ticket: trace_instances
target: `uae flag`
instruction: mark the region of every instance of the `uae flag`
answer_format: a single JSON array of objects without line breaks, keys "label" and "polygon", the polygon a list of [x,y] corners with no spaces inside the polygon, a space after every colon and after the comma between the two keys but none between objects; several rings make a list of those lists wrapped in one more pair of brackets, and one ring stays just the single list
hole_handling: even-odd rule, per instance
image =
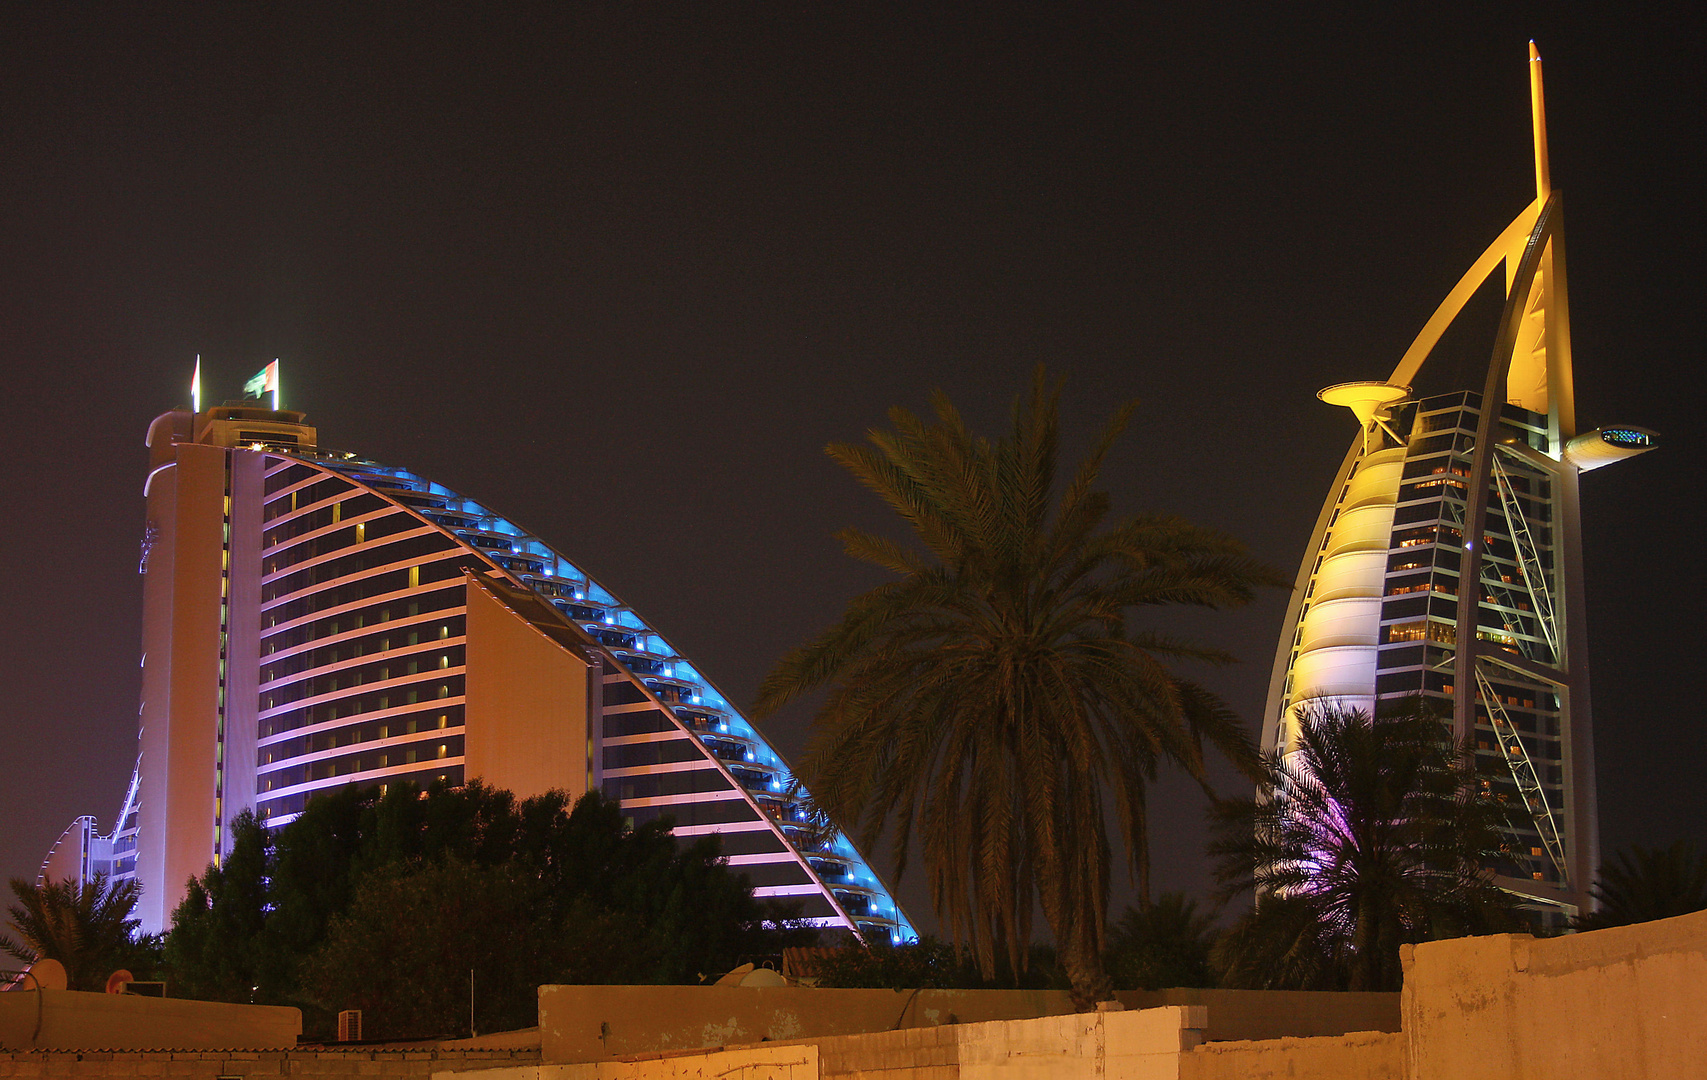
[{"label": "uae flag", "polygon": [[279,376],[279,361],[275,359],[245,383],[244,392],[246,397],[262,398],[268,393],[272,393],[272,407],[277,410],[278,404]]}]

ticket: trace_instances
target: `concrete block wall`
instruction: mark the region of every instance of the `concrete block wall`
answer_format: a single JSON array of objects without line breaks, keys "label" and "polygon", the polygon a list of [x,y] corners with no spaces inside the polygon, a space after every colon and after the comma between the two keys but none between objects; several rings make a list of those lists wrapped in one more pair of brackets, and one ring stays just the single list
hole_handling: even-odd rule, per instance
[{"label": "concrete block wall", "polygon": [[1388,992],[1261,991],[1181,988],[1168,990],[1119,992],[1118,997],[1128,1010],[1153,1008],[1166,1005],[1198,1005],[1208,1008],[1208,1026],[1204,1030],[1204,1041],[1245,1041],[1338,1035],[1354,1032],[1397,1032],[1401,1029],[1400,994]]},{"label": "concrete block wall", "polygon": [[1178,1080],[1180,1055],[1198,1044],[1207,1020],[1203,1006],[1172,1006],[1133,1012],[1121,1011],[914,1028],[710,1050],[636,1055],[615,1061],[544,1065],[496,1072],[484,1080],[729,1080],[902,1080]]},{"label": "concrete block wall", "polygon": [[771,1042],[795,1041],[910,1028],[1024,1018],[1072,1012],[1070,996],[1064,991],[1024,990],[951,990],[823,989],[799,987],[677,986],[545,986],[539,987],[539,1013],[545,1063],[601,1061],[649,1053]]},{"label": "concrete block wall", "polygon": [[1253,1041],[1214,1042],[1198,1046],[1181,1058],[1179,1080],[1293,1080],[1298,1077],[1313,1080],[1407,1080],[1404,1036],[1400,1033],[1360,1032],[1347,1035]]},{"label": "concrete block wall", "polygon": [[1026,1021],[1004,1021],[960,1027],[960,1080],[1101,1080],[1105,1077],[1118,1077],[1122,1080],[1177,1080],[1180,1055],[1200,1043],[1207,1018],[1202,1006],[1169,1006],[1146,1010],[1067,1014]]},{"label": "concrete block wall", "polygon": [[815,1045],[799,1045],[750,1047],[703,1053],[667,1053],[643,1055],[635,1059],[542,1067],[540,1075],[555,1080],[819,1080],[819,1055]]},{"label": "concrete block wall", "polygon": [[222,1077],[264,1078],[299,1077],[332,1080],[378,1078],[382,1080],[427,1080],[435,1076],[529,1064],[536,1066],[539,1054],[534,1050],[335,1050],[283,1049],[254,1051],[209,1050],[195,1051],[0,1051],[0,1078],[31,1078],[35,1080],[99,1080],[158,1077],[176,1080],[217,1080]]},{"label": "concrete block wall", "polygon": [[1658,1080],[1707,1076],[1707,911],[1680,917],[1550,939],[1505,935],[1434,942],[1407,948],[1402,1001],[1410,1076],[1416,1080],[1554,1080],[1564,1077],[1593,1077],[1597,1080]]},{"label": "concrete block wall", "polygon": [[291,1007],[247,1005],[179,999],[60,990],[0,992],[0,1050],[75,1050],[92,1047],[183,1050],[218,1049],[262,1049],[295,1046],[301,1031],[301,1011]]},{"label": "concrete block wall", "polygon": [[816,1042],[820,1057],[820,1074],[823,1080],[957,1080],[960,1066],[959,1026],[945,1025],[822,1039]]},{"label": "concrete block wall", "polygon": [[[683,1053],[653,1053],[620,1060],[566,1064],[499,1067],[481,1073],[478,1080],[818,1080],[820,1059],[815,1045],[798,1044]],[[434,1080],[447,1080],[457,1074],[450,1071],[434,1071]]]},{"label": "concrete block wall", "polygon": [[[607,1060],[649,1053],[771,1042],[806,1041],[894,1030],[1071,1015],[1075,1009],[1067,992],[1035,990],[953,990],[817,989],[798,987],[656,986],[545,986],[538,990],[544,1063],[566,1063]],[[1123,992],[1118,996],[1129,1012],[1168,1006],[1207,1006],[1209,1026],[1203,1038],[1218,1041],[1330,1035],[1369,1030],[1396,1031],[1400,1027],[1398,994],[1179,989],[1153,992]]]}]

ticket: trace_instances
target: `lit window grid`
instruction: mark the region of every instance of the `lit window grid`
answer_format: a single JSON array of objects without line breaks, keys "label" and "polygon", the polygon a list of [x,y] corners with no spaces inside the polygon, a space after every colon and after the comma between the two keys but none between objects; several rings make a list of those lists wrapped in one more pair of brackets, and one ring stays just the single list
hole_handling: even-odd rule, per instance
[{"label": "lit window grid", "polygon": [[[1433,520],[1449,536],[1463,537],[1444,505],[1450,499],[1459,500],[1461,519],[1463,485],[1450,482],[1468,475],[1468,457],[1464,443],[1473,433],[1479,409],[1468,394],[1459,394],[1459,402],[1440,409],[1425,401],[1418,411],[1411,445],[1424,437],[1455,435],[1452,447],[1406,458],[1405,471],[1411,473],[1413,465],[1438,456],[1440,466],[1421,476],[1402,479],[1388,559],[1407,550],[1441,547],[1439,532],[1433,540],[1397,540],[1401,532],[1427,528]],[[1514,808],[1511,831],[1521,858],[1538,880],[1557,882],[1557,872],[1545,854],[1532,854],[1539,846],[1539,835],[1525,811],[1483,705],[1477,705],[1477,757],[1492,784]],[[1520,731],[1525,747],[1540,772],[1544,794],[1564,830],[1562,770],[1561,711],[1539,708],[1530,711],[1549,721],[1554,734],[1541,742]],[[1524,625],[1534,619],[1533,613],[1493,602],[1484,594],[1477,604],[1479,634],[1501,644],[1543,646],[1541,639]],[[1447,595],[1456,600],[1457,572],[1420,558],[1402,572],[1438,575],[1446,589],[1430,589],[1422,595]],[[1528,524],[1550,536],[1552,527],[1549,501],[1519,493],[1519,509],[1533,515]],[[1528,445],[1545,438],[1544,421],[1523,423],[1505,411],[1500,428],[1516,430]],[[1501,504],[1492,499],[1484,536],[1511,544]],[[1389,636],[1394,626],[1414,626],[1416,617],[1381,619],[1378,654],[1390,645],[1418,640],[1407,637],[1395,641]],[[1432,502],[1443,503],[1440,513],[1431,518],[1400,523],[1399,509]],[[1515,559],[1484,551],[1484,559],[1515,585],[1519,571]],[[1426,640],[1450,645],[1455,624],[1431,619],[1426,620],[1431,633]],[[1424,674],[1421,692],[1428,697],[1450,702],[1452,692],[1430,689]],[[1542,543],[1539,554],[1548,573],[1556,572],[1550,544]],[[1553,696],[1553,688],[1537,684],[1524,687],[1534,693],[1537,702]],[[1294,663],[1300,646],[1303,618],[1301,611],[1293,642]],[[1529,470],[1507,466],[1533,482],[1548,479]],[[1434,493],[1407,497],[1404,491],[1427,484]],[[1377,690],[1377,700],[1407,696],[1414,691],[1384,694]],[[1376,677],[1408,670],[1378,666]],[[1285,689],[1287,702],[1291,700],[1291,668],[1289,664]],[[1285,741],[1286,724],[1279,726],[1279,739]],[[1323,561],[1319,552],[1315,567],[1319,571]],[[1518,680],[1513,672],[1501,682]],[[1432,633],[1434,626],[1444,631],[1438,637]]]},{"label": "lit window grid", "polygon": [[[594,609],[596,620],[576,619],[592,635],[609,630],[632,632],[630,639],[608,649],[625,665],[638,660],[663,666],[642,676],[652,689],[678,689],[673,706],[706,714],[717,737],[737,738],[754,750],[751,761],[719,764],[744,790],[787,803],[791,776],[783,760],[703,676],[616,598],[541,541],[476,503],[413,474],[347,458],[298,459],[345,473],[451,536],[516,581],[532,587],[556,607]],[[913,931],[867,864],[839,832],[828,842],[825,856],[848,863],[847,880],[829,891],[866,896],[875,903],[870,916],[852,915],[855,922],[906,937]],[[360,542],[324,551],[297,562],[281,554],[355,525],[383,519],[398,511],[386,507],[334,521],[266,548],[262,558],[277,560],[268,582],[338,558]],[[264,514],[267,528],[273,529],[295,517],[311,514],[360,494],[360,488],[307,501],[296,497],[326,479],[320,473],[270,492],[267,503],[296,498],[293,510]],[[303,597],[396,570],[403,563],[389,563],[274,597],[263,609],[274,609]],[[291,792],[357,780],[340,776],[293,788]],[[425,528],[386,535],[386,543],[431,532]],[[443,506],[410,505],[409,495],[435,497]],[[280,630],[328,614],[319,610],[280,626]],[[314,727],[318,730],[347,727],[342,717]],[[294,459],[278,456],[270,475]],[[292,647],[292,652],[325,644],[315,640]],[[332,668],[369,662],[367,655]],[[289,758],[270,766],[276,770],[300,759]],[[304,672],[281,681],[296,682],[312,673]],[[314,700],[348,696],[341,690]],[[337,610],[355,610],[362,605],[353,602]],[[374,778],[393,770],[376,770]]]}]

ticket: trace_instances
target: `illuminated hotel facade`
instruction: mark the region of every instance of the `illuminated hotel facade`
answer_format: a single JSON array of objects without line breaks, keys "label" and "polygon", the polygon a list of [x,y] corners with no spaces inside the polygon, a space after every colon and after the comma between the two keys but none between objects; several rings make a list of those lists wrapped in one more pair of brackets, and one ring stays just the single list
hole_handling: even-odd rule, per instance
[{"label": "illuminated hotel facade", "polygon": [[80,818],[55,847],[42,874],[54,879],[103,871],[144,884],[139,916],[146,931],[164,930],[188,880],[230,851],[230,821],[247,808],[272,828],[291,822],[315,794],[340,786],[480,779],[525,797],[551,790],[605,792],[634,824],[668,814],[679,837],[718,833],[727,861],[765,897],[798,899],[808,920],[872,937],[912,938],[914,931],[884,885],[842,832],[809,820],[784,760],[696,667],[628,606],[543,541],[483,505],[401,468],[322,450],[304,415],[247,401],[199,411],[174,410],[156,419],[148,431],[147,519],[143,550],[144,613],[139,763],[114,831],[102,837],[90,818]]},{"label": "illuminated hotel facade", "polygon": [[[1275,660],[1262,736],[1264,747],[1283,753],[1295,744],[1299,707],[1326,700],[1369,711],[1395,700],[1422,694],[1450,713],[1456,739],[1473,745],[1479,770],[1510,807],[1516,864],[1500,868],[1500,883],[1555,919],[1590,907],[1589,886],[1600,863],[1580,541],[1579,474],[1654,447],[1654,433],[1630,426],[1580,431],[1575,417],[1561,196],[1549,182],[1540,61],[1532,46],[1530,65],[1537,196],[1484,252],[1435,312],[1386,381],[1329,386],[1322,400],[1352,408],[1361,426],[1330,490],[1304,557]],[[1412,393],[1424,363],[1472,295],[1503,267],[1506,299],[1482,385],[1421,396]]]}]

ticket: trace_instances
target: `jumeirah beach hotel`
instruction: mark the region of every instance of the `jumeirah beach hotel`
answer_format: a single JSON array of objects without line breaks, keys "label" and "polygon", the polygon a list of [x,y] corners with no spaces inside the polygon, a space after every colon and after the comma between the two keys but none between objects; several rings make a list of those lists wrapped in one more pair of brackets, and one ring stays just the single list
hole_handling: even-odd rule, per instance
[{"label": "jumeirah beach hotel", "polygon": [[668,815],[679,837],[718,833],[728,863],[751,880],[759,897],[796,898],[813,924],[896,941],[917,936],[888,890],[843,833],[809,814],[784,760],[696,666],[639,615],[564,555],[495,510],[402,468],[322,449],[303,413],[279,408],[277,363],[251,381],[245,400],[166,412],[149,426],[143,573],[144,613],[139,763],[114,829],[105,834],[91,817],[77,819],[55,847],[42,871],[50,879],[105,873],[144,884],[138,913],[145,931],[165,929],[188,881],[230,851],[232,820],[246,808],[274,828],[293,820],[315,794],[343,785],[482,781],[524,797],[559,788],[572,796],[599,789],[635,824]]}]

